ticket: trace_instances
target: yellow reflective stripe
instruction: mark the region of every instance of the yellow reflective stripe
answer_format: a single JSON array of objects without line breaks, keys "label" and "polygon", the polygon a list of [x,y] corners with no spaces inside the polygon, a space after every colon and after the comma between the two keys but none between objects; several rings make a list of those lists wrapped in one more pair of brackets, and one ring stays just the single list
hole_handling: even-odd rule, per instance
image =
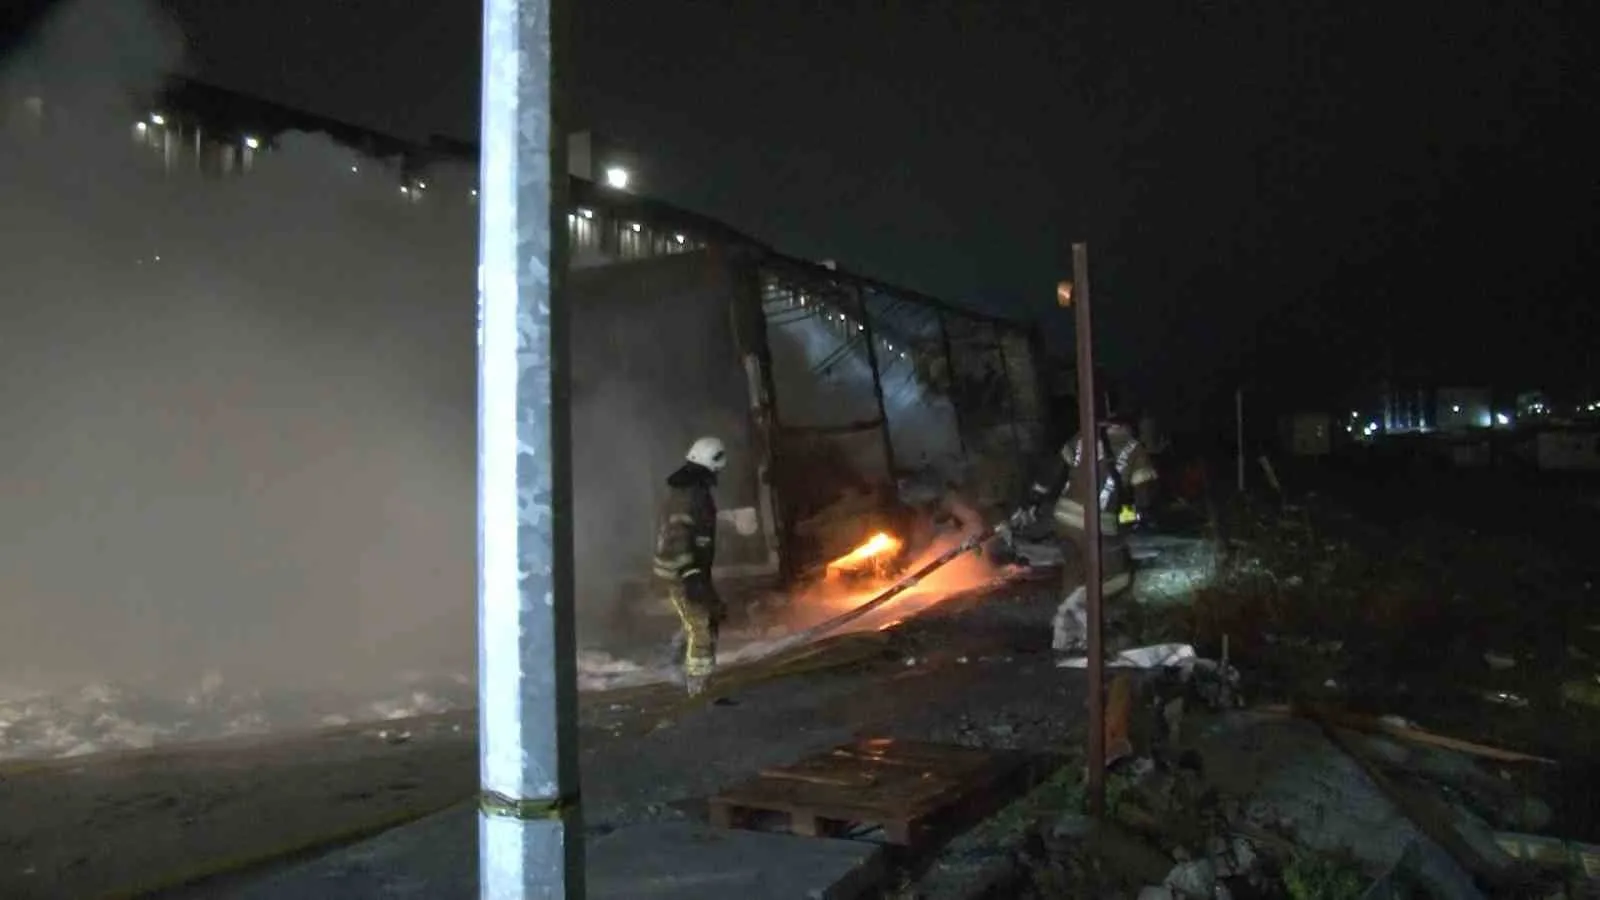
[{"label": "yellow reflective stripe", "polygon": [[684,569],[679,572],[679,577],[686,579],[694,575],[701,574],[703,570],[699,568],[694,568],[692,569]]}]

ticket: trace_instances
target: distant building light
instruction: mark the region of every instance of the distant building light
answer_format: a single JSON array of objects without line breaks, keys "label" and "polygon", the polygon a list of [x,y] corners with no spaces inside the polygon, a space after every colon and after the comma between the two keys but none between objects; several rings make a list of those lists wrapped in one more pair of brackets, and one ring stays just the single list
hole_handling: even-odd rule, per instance
[{"label": "distant building light", "polygon": [[164,126],[166,123],[166,119],[161,113],[152,113],[150,116],[150,123],[159,126]]},{"label": "distant building light", "polygon": [[681,245],[686,243],[686,236],[682,233],[674,235],[675,242]]},{"label": "distant building light", "polygon": [[352,165],[349,170],[353,173],[358,173],[359,170],[357,165]]},{"label": "distant building light", "polygon": [[586,208],[579,208],[579,215],[585,219],[591,219],[595,216],[593,210]]},{"label": "distant building light", "polygon": [[1503,413],[1497,413],[1495,419],[1498,425],[1502,426],[1506,426],[1510,424],[1510,417]]},{"label": "distant building light", "polygon": [[409,195],[410,193],[410,188],[405,185],[401,185],[399,189],[402,194]]},{"label": "distant building light", "polygon": [[626,189],[630,180],[630,174],[627,169],[620,167],[613,166],[605,169],[605,177],[607,185],[612,188],[620,190]]},{"label": "distant building light", "polygon": [[146,131],[148,127],[147,123],[143,121],[135,123],[135,129],[140,132]]},{"label": "distant building light", "polygon": [[478,189],[474,188],[470,190],[470,196],[474,198],[478,197]]},{"label": "distant building light", "polygon": [[247,148],[251,150],[257,150],[261,146],[259,141],[256,137],[248,136],[244,139],[244,143]]},{"label": "distant building light", "polygon": [[1453,404],[1451,408],[1453,413],[1461,413],[1461,408],[1459,404]]},{"label": "distant building light", "polygon": [[641,223],[630,223],[630,229],[635,233],[641,232],[642,228]]},{"label": "distant building light", "polygon": [[417,184],[417,190],[427,190],[427,183],[424,181],[419,181]]}]

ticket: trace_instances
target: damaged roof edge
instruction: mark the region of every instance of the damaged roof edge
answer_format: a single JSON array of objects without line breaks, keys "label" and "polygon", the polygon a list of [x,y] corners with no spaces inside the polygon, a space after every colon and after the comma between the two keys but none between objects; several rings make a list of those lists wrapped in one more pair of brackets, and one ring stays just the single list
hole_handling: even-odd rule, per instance
[{"label": "damaged roof edge", "polygon": [[[403,169],[415,171],[437,163],[477,164],[478,144],[435,134],[420,142],[294,108],[237,91],[183,77],[170,78],[158,101],[172,111],[266,135],[288,131],[321,133],[358,152],[376,157],[400,158]],[[569,175],[570,200],[575,204],[591,206],[622,214],[633,212],[641,219],[678,226],[701,239],[753,252],[762,258],[815,279],[848,284],[867,291],[897,296],[923,307],[971,320],[1024,331],[1034,328],[1032,321],[979,312],[940,298],[839,267],[828,266],[788,254],[720,220],[641,195],[605,190],[592,181]]]}]

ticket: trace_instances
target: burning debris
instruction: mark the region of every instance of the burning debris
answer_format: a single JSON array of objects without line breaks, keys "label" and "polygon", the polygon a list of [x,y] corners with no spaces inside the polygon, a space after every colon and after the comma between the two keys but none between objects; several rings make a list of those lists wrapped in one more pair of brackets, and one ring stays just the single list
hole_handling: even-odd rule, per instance
[{"label": "burning debris", "polygon": [[869,574],[881,577],[887,574],[904,547],[903,541],[885,532],[878,532],[860,546],[832,561],[826,566],[826,578],[835,578]]}]

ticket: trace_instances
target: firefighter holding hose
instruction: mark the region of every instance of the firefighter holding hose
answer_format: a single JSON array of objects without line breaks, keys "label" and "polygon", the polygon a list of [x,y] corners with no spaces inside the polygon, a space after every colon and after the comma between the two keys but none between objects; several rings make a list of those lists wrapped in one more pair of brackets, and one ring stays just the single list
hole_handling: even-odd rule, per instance
[{"label": "firefighter holding hose", "polygon": [[[1101,510],[1101,571],[1103,596],[1108,603],[1131,589],[1135,566],[1125,537],[1138,517],[1138,511],[1149,507],[1157,477],[1147,451],[1127,424],[1113,417],[1108,397],[1098,397],[1096,416],[1099,423],[1096,443],[1101,479],[1095,499]],[[1073,560],[1082,560],[1085,543],[1085,502],[1089,500],[1084,470],[1086,463],[1081,435],[1065,444],[1030,489],[1028,499],[1012,517],[1012,525],[1021,531],[1034,523],[1042,506],[1054,499],[1052,521],[1064,545],[1064,592],[1068,584],[1077,584],[1063,600],[1054,617],[1052,647],[1060,655],[1081,652],[1087,640],[1086,590],[1081,565],[1073,565]]]},{"label": "firefighter holding hose", "polygon": [[715,666],[718,631],[727,611],[711,579],[714,561],[717,509],[712,491],[727,463],[725,444],[719,438],[707,436],[696,440],[687,452],[684,464],[667,478],[669,492],[661,510],[653,567],[682,626],[675,647],[681,644],[685,686],[690,696],[701,694]]}]

